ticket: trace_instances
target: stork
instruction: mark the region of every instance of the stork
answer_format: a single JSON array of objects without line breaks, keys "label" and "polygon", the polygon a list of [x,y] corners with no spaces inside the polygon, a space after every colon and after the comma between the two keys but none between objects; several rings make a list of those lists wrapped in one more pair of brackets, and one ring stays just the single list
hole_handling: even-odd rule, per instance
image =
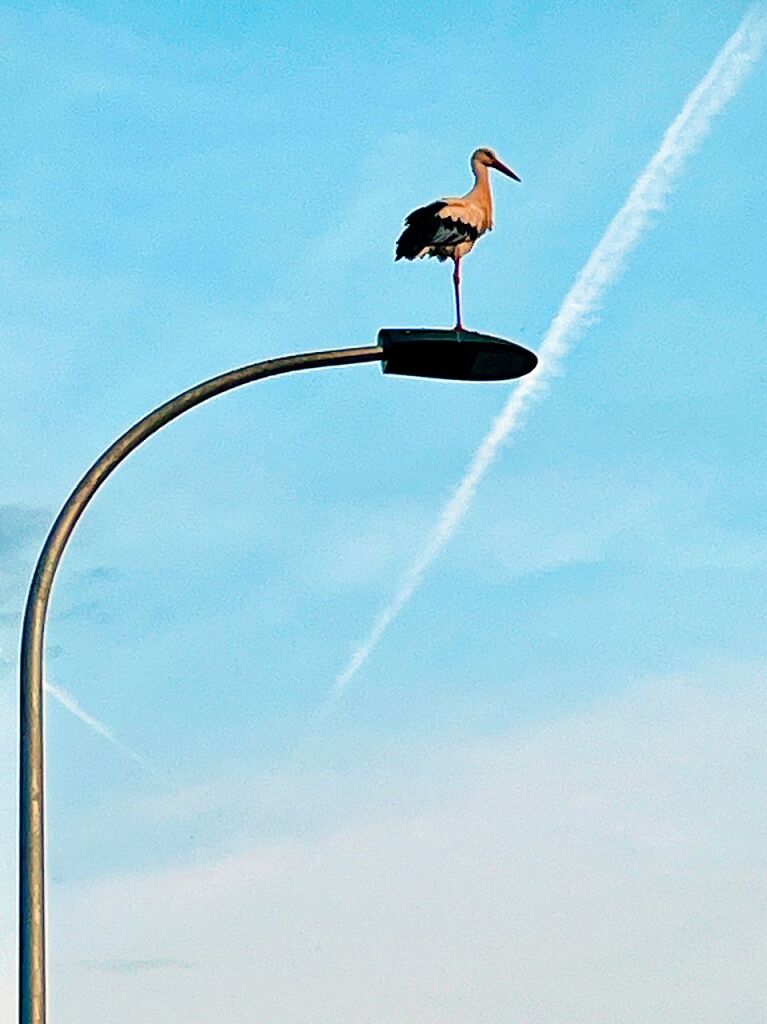
[{"label": "stork", "polygon": [[397,241],[395,262],[403,258],[412,260],[428,256],[443,261],[449,258],[454,262],[453,280],[456,311],[456,330],[462,330],[460,287],[460,260],[471,251],[478,238],[493,228],[493,203],[489,172],[491,167],[519,182],[520,177],[500,160],[492,149],[482,147],[476,150],[471,156],[471,166],[475,179],[474,187],[464,196],[444,198],[412,211],[405,220],[405,228]]}]

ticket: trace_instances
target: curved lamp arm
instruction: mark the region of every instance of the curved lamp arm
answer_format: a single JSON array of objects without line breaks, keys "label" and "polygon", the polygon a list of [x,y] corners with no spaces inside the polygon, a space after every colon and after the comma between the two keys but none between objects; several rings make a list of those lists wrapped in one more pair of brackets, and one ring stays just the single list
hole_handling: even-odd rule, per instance
[{"label": "curved lamp arm", "polygon": [[46,1024],[45,958],[43,697],[44,691],[43,657],[45,623],[53,580],[64,550],[80,517],[102,483],[129,454],[158,430],[190,409],[215,396],[258,379],[299,370],[376,361],[385,357],[381,346],[364,347],[294,355],[251,364],[217,376],[176,396],[143,418],[105,451],[76,486],[53,524],[36,565],[27,600],[22,633],[20,672],[19,934],[19,1024]]}]

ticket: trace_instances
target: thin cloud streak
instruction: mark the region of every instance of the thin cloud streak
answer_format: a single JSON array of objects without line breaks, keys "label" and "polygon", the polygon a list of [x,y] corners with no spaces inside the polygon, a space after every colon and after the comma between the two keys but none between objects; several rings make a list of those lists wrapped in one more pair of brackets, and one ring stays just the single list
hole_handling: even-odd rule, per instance
[{"label": "thin cloud streak", "polygon": [[371,655],[385,633],[420,586],[425,574],[465,517],[480,484],[507,438],[524,425],[525,414],[548,390],[550,380],[561,372],[562,362],[577,339],[592,322],[609,287],[619,278],[627,259],[651,224],[652,215],[662,209],[665,200],[685,166],[685,162],[709,133],[713,119],[735,95],[762,54],[767,40],[767,8],[761,3],[751,7],[665,133],[660,146],[635,183],[626,200],[575,279],[540,346],[538,370],[516,388],[476,452],[468,471],[444,507],[426,544],[404,576],[393,599],[378,616],[366,640],[356,650],[333,684],[330,700],[338,698]]},{"label": "thin cloud streak", "polygon": [[106,725],[83,709],[74,697],[67,691],[46,681],[45,686],[46,692],[75,717],[129,758],[146,769],[154,768],[147,759],[120,740]]}]

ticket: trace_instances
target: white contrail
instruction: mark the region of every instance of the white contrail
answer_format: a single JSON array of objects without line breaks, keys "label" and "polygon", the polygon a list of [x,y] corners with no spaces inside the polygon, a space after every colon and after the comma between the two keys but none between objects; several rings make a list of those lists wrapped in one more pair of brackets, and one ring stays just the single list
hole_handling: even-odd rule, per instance
[{"label": "white contrail", "polygon": [[121,741],[106,725],[83,709],[74,697],[65,690],[46,681],[45,686],[46,692],[74,716],[132,760],[146,768],[153,767],[147,759]]},{"label": "white contrail", "polygon": [[609,286],[618,278],[628,257],[650,224],[651,215],[661,209],[686,160],[709,132],[712,120],[734,96],[763,51],[767,37],[767,14],[763,3],[751,7],[741,23],[719,53],[711,67],[687,99],[681,111],[666,132],[660,146],[635,183],[625,203],[614,218],[576,278],[540,345],[538,369],[517,387],[478,448],[468,470],[444,508],[426,544],[404,576],[393,599],[378,616],[365,642],[357,648],[333,685],[331,698],[339,696],[369,657],[386,630],[416,591],[426,572],[463,520],[479,485],[509,435],[522,426],[524,414],[547,390],[550,379],[558,373],[564,356],[594,316]]}]

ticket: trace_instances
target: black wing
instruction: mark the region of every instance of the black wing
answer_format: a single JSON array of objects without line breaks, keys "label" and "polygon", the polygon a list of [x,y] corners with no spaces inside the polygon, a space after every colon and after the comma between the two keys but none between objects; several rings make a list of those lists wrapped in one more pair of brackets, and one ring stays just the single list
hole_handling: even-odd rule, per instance
[{"label": "black wing", "polygon": [[448,217],[439,217],[439,212],[449,205],[443,201],[437,201],[426,206],[415,210],[409,214],[405,221],[406,227],[397,241],[395,260],[405,259],[414,260],[426,246],[452,246],[468,240],[475,241],[479,234],[478,229],[471,225]]}]

